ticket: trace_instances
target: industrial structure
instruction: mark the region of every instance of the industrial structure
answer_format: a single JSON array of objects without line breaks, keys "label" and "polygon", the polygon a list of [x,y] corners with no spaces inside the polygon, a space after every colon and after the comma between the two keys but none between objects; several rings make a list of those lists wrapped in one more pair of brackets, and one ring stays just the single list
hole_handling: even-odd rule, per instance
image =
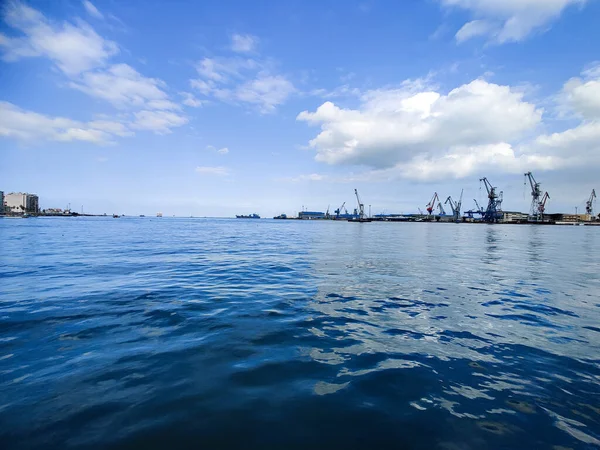
[{"label": "industrial structure", "polygon": [[589,198],[586,202],[586,214],[592,217],[593,217],[593,205],[596,199],[596,196],[595,189],[593,189]]},{"label": "industrial structure", "polygon": [[349,222],[371,222],[372,220],[371,218],[366,216],[364,210],[364,204],[361,200],[359,195],[357,189],[354,189],[358,207],[355,211],[355,217],[348,219]]},{"label": "industrial structure", "polygon": [[458,202],[454,201],[451,196],[448,196],[448,197],[445,202],[447,204],[449,203],[452,210],[453,219],[456,223],[457,222],[461,221],[461,215],[462,199],[464,190],[461,190],[461,193],[460,198]]},{"label": "industrial structure", "polygon": [[439,213],[440,215],[444,215],[446,214],[441,201],[440,200],[437,192],[435,192],[430,202],[426,205],[426,209],[430,217],[433,213],[433,211],[436,207],[439,209]]},{"label": "industrial structure", "polygon": [[502,218],[502,209],[501,207],[503,199],[503,192],[496,193],[497,188],[492,186],[492,185],[486,177],[479,179],[485,186],[487,191],[488,197],[488,204],[486,210],[484,211],[482,221],[489,223],[494,223],[499,222]]},{"label": "industrial structure", "polygon": [[541,184],[537,182],[533,176],[532,172],[528,172],[523,175],[526,177],[525,184],[527,184],[527,180],[529,181],[531,188],[531,192],[532,200],[530,208],[529,215],[530,220],[540,222],[544,220],[544,215],[546,202],[550,197],[547,191],[542,195]]}]

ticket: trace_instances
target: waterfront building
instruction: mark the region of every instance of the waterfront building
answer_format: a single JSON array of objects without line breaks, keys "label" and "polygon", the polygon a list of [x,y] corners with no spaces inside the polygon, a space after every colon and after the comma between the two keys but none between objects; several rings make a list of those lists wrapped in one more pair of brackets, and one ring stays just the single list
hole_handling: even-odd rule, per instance
[{"label": "waterfront building", "polygon": [[39,200],[38,196],[34,194],[22,193],[20,192],[16,193],[12,192],[5,195],[4,198],[5,209],[7,213],[21,214],[28,213],[38,213],[39,209]]},{"label": "waterfront building", "polygon": [[303,211],[298,214],[299,219],[310,220],[321,219],[325,219],[325,213],[321,212],[307,211]]}]

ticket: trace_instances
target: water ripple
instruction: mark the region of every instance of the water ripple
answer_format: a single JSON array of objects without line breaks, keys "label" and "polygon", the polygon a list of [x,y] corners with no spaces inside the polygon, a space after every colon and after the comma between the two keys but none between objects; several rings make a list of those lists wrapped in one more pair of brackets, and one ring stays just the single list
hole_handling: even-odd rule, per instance
[{"label": "water ripple", "polygon": [[600,230],[589,227],[536,227],[374,223],[363,226],[349,223],[191,219],[41,219],[0,221],[3,246],[0,263],[0,433],[3,448],[199,448],[370,448],[388,446],[419,449],[540,448],[596,448],[600,443],[600,271]]}]

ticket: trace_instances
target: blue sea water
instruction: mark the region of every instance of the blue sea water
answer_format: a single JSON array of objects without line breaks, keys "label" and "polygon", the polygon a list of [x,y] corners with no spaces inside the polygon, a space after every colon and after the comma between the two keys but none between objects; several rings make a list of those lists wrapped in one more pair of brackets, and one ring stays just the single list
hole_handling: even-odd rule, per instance
[{"label": "blue sea water", "polygon": [[148,218],[33,218],[0,220],[0,445],[1,449],[130,448],[288,448],[519,449],[591,449],[600,446],[600,228],[416,223],[371,223],[253,220]]}]

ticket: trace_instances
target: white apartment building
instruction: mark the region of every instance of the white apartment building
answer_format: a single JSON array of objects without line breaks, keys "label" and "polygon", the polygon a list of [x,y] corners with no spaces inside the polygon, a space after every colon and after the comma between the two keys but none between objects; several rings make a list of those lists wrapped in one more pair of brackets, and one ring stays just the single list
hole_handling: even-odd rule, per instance
[{"label": "white apartment building", "polygon": [[39,210],[39,201],[38,196],[34,194],[22,193],[16,193],[12,192],[14,193],[9,193],[4,196],[4,200],[5,208],[7,213],[37,213]]}]

